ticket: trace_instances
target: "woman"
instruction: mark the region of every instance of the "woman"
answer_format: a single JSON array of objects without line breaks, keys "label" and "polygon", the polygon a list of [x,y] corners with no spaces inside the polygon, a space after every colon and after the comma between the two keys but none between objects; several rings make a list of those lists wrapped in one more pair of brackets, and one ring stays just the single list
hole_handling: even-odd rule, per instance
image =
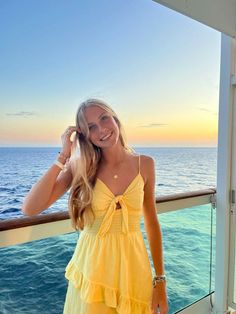
[{"label": "woman", "polygon": [[[62,136],[62,149],[53,165],[33,187],[25,199],[22,209],[25,214],[30,215],[38,214],[51,205],[69,189],[69,211],[73,227],[81,232],[73,255],[66,268],[65,277],[69,280],[64,309],[64,314],[137,314],[168,313],[168,305],[164,272],[161,231],[155,209],[155,177],[154,162],[152,158],[144,155],[138,155],[126,145],[121,124],[115,112],[103,101],[96,99],[89,99],[80,105],[76,118],[76,126],[69,126]],[[153,279],[150,263],[140,227],[140,216],[144,214],[144,220],[151,253],[156,274]],[[76,148],[79,143],[80,154],[76,157]],[[71,135],[76,134],[71,143]]]}]

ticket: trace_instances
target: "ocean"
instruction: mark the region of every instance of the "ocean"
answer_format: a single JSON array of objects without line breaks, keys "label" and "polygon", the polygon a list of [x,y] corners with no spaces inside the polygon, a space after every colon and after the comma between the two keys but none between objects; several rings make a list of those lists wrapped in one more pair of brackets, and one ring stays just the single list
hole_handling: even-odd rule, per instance
[{"label": "ocean", "polygon": [[[73,253],[79,233],[75,232],[68,234],[0,249],[0,267],[1,271],[0,292],[0,314],[62,314],[67,286],[67,281],[64,276],[64,270]],[[167,278],[167,287],[169,302],[170,314],[174,313],[214,290],[215,229],[215,210],[208,204],[158,215],[162,231],[165,270]],[[135,147],[135,152],[152,156],[155,160],[156,168],[156,195],[158,196],[216,187],[217,148],[176,147],[166,148]],[[31,187],[46,171],[54,161],[60,148],[7,148],[1,147],[0,152],[0,220],[22,217],[21,206],[24,197]],[[46,213],[67,210],[68,193],[62,197],[41,215]],[[143,221],[141,225],[145,243],[150,258],[153,274],[154,270]],[[213,245],[213,250],[211,253],[211,238]]]}]

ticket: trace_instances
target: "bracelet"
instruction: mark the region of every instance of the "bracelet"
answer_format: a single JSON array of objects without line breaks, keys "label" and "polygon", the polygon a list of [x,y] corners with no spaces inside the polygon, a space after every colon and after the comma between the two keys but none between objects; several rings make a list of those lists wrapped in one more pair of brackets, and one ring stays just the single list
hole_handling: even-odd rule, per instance
[{"label": "bracelet", "polygon": [[158,283],[162,282],[166,282],[166,276],[165,275],[162,275],[158,276],[154,276],[153,280],[152,281],[153,287],[155,288],[157,284]]},{"label": "bracelet", "polygon": [[57,160],[55,160],[54,163],[56,165],[62,170],[64,170],[64,166],[65,167],[62,163]]}]

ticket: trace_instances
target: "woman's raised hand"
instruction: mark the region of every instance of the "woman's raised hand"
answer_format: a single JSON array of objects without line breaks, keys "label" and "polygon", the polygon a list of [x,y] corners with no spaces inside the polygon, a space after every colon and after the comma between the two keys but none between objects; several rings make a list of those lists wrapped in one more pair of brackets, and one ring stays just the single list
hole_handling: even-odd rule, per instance
[{"label": "woman's raised hand", "polygon": [[70,140],[72,133],[77,131],[77,130],[76,126],[69,126],[62,135],[61,137],[62,145],[62,151],[63,155],[67,157],[68,158],[70,157],[71,151],[72,141]]}]

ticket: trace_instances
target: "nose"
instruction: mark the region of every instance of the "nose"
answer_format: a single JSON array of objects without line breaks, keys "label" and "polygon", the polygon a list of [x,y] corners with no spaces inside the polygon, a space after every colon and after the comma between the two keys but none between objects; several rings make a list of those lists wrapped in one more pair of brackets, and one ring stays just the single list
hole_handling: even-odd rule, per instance
[{"label": "nose", "polygon": [[109,130],[105,127],[101,126],[99,126],[99,132],[101,136],[104,135],[106,135],[108,131]]}]

